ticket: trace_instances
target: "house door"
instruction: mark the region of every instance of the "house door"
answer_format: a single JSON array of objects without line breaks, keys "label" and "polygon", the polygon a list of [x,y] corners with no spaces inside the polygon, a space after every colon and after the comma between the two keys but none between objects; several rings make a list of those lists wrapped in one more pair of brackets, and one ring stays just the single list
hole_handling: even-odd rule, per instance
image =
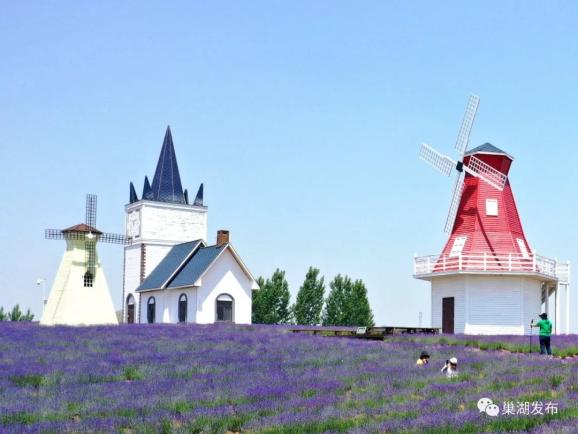
[{"label": "house door", "polygon": [[442,303],[442,333],[454,334],[454,297],[446,297],[448,298],[443,298]]}]

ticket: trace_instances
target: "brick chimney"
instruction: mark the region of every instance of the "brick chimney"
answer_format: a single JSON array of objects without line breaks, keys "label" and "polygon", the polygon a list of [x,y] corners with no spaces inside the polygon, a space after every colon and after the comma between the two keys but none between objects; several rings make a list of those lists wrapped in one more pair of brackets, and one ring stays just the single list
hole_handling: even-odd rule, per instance
[{"label": "brick chimney", "polygon": [[229,231],[227,230],[218,230],[217,233],[217,247],[221,247],[225,244],[229,243]]}]

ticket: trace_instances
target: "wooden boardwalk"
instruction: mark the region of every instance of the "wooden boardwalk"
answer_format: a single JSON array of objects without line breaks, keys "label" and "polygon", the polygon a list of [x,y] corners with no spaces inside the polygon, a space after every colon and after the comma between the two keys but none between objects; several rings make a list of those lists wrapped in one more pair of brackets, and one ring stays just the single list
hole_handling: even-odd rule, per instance
[{"label": "wooden boardwalk", "polygon": [[294,333],[302,333],[314,335],[333,337],[341,337],[365,339],[376,340],[384,340],[389,335],[416,334],[437,334],[441,333],[441,329],[437,328],[411,327],[405,327],[386,326],[382,327],[363,327],[353,328],[345,327],[341,328],[303,327],[290,327],[289,330]]}]

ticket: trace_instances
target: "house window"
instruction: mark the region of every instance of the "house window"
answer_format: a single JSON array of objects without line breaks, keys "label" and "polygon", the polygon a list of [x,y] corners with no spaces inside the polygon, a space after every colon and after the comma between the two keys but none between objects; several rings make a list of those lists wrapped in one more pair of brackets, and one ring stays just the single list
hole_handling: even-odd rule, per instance
[{"label": "house window", "polygon": [[486,215],[489,216],[498,216],[498,203],[497,199],[486,199]]},{"label": "house window", "polygon": [[155,322],[155,318],[156,302],[154,297],[149,297],[147,304],[147,322],[149,323],[153,323]]},{"label": "house window", "polygon": [[131,293],[127,298],[126,305],[127,319],[127,323],[131,324],[135,322],[135,302],[134,298]]},{"label": "house window", "polygon": [[234,322],[234,299],[230,295],[226,294],[222,294],[216,298],[216,321],[230,322]]},{"label": "house window", "polygon": [[93,275],[89,272],[86,272],[83,277],[83,281],[84,287],[93,287],[93,283],[94,279]]},{"label": "house window", "polygon": [[455,237],[454,242],[450,252],[449,257],[456,257],[461,255],[467,238],[466,236],[463,236],[459,237]]},{"label": "house window", "polygon": [[516,240],[520,250],[524,259],[530,259],[529,253],[523,240],[519,238],[516,239]]},{"label": "house window", "polygon": [[181,294],[179,298],[178,305],[178,321],[182,323],[186,322],[187,320],[187,297],[185,294]]}]

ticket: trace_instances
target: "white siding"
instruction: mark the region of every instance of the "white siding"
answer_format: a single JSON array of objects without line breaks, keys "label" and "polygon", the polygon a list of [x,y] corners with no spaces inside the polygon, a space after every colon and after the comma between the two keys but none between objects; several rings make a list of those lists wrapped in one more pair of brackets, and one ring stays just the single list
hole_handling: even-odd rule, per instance
[{"label": "white siding", "polygon": [[432,280],[432,327],[442,328],[442,299],[448,297],[454,297],[454,333],[464,333],[465,327],[465,311],[466,307],[465,294],[465,278],[462,274],[457,276],[446,276],[438,278]]},{"label": "white siding", "polygon": [[172,246],[168,245],[160,245],[146,244],[145,251],[145,271],[144,278],[148,277],[148,276],[158,265],[161,261],[168,253],[171,250]]},{"label": "white siding", "polygon": [[541,312],[541,282],[536,280],[526,279],[523,282],[524,291],[523,320],[524,334],[530,334],[530,324],[532,319],[537,320],[538,316]]},{"label": "white siding", "polygon": [[141,238],[145,240],[155,240],[172,241],[176,243],[201,239],[206,241],[207,235],[207,211],[205,208],[186,205],[171,204],[159,202],[143,202],[141,212]]},{"label": "white siding", "polygon": [[242,324],[251,324],[252,298],[252,280],[248,278],[232,255],[229,250],[225,250],[203,278],[199,291],[199,303],[197,307],[197,323],[211,323],[215,322],[216,316],[216,298],[222,294],[228,294],[234,298],[234,322]]},{"label": "white siding", "polygon": [[522,319],[523,315],[523,289],[526,278],[513,276],[469,275],[467,279],[467,289],[469,301],[469,313],[465,332],[469,334],[523,334],[523,329]]},{"label": "white siding", "polygon": [[185,294],[187,297],[187,322],[192,323],[196,322],[196,313],[197,309],[196,302],[197,289],[192,287],[177,289],[170,289],[163,291],[162,295],[163,299],[163,323],[178,323],[178,301],[181,294]]},{"label": "white siding", "polygon": [[140,283],[140,262],[141,260],[140,245],[130,245],[125,247],[124,264],[123,295],[123,311],[124,315],[123,322],[127,321],[126,301],[129,294],[132,294],[135,300],[135,322],[138,322],[139,304],[138,306],[139,296],[134,292]]},{"label": "white siding", "polygon": [[540,307],[541,281],[522,276],[476,275],[463,275],[438,277],[432,280],[432,326],[442,328],[442,298],[447,297],[455,297],[455,320],[454,329],[455,333],[476,334],[528,334],[530,321],[540,313]]}]

